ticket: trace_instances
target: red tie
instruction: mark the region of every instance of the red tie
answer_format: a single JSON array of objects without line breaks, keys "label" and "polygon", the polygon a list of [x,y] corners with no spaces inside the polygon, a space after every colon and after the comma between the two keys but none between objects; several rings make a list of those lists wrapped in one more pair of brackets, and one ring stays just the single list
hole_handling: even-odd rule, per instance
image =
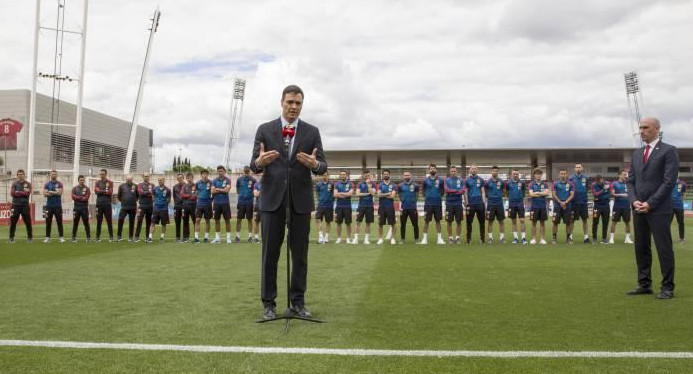
[{"label": "red tie", "polygon": [[643,157],[643,163],[646,163],[647,159],[648,159],[649,155],[650,146],[648,145],[647,144]]}]

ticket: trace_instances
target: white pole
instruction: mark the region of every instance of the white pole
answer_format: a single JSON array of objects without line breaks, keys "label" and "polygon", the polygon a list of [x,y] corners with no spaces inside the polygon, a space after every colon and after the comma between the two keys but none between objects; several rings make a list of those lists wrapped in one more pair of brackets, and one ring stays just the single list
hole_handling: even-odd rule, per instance
[{"label": "white pole", "polygon": [[83,101],[83,90],[85,74],[85,63],[86,41],[87,30],[88,8],[89,0],[84,0],[83,19],[83,25],[80,56],[79,77],[76,116],[75,148],[73,174],[73,180],[76,181],[80,171],[81,140],[83,117],[82,103]]},{"label": "white pole", "polygon": [[40,14],[41,0],[36,0],[35,24],[34,47],[34,53],[32,75],[32,87],[30,99],[30,111],[29,136],[27,150],[28,154],[27,161],[27,180],[31,181],[34,167],[34,145],[35,137],[36,115],[36,94],[38,74],[38,53],[39,43],[40,21]]},{"label": "white pole", "polygon": [[130,173],[130,169],[138,125],[138,121],[147,73],[150,54],[152,48],[154,36],[157,30],[161,13],[158,8],[157,8],[152,19],[152,26],[150,30],[150,34],[147,47],[146,54],[137,96],[136,104],[132,122],[131,130],[124,167],[124,174]]},{"label": "white pole", "polygon": [[235,84],[232,88],[231,96],[230,115],[230,119],[227,128],[224,145],[224,153],[222,163],[225,167],[230,168],[230,149],[234,116],[234,104],[235,100],[234,95]]}]

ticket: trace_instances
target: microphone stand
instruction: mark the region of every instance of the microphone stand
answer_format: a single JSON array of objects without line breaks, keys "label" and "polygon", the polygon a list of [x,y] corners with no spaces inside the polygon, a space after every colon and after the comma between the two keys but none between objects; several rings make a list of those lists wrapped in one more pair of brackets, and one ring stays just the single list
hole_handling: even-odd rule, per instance
[{"label": "microphone stand", "polygon": [[286,274],[287,296],[287,306],[283,315],[278,315],[274,318],[268,319],[258,319],[255,323],[262,323],[280,320],[286,320],[285,333],[288,333],[290,328],[290,320],[295,319],[315,323],[322,323],[325,321],[319,319],[302,317],[297,314],[291,307],[290,291],[291,287],[291,281],[290,277],[291,271],[291,212],[292,207],[289,177],[290,179],[290,148],[291,140],[295,133],[294,129],[288,129],[284,128],[282,133],[284,137],[284,149],[287,157],[286,180],[287,187],[285,191],[286,213],[285,221],[286,225]]}]

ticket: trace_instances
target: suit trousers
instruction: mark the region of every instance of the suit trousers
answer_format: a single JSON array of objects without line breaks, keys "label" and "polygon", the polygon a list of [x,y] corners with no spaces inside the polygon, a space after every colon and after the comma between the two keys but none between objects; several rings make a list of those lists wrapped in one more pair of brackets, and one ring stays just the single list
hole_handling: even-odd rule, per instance
[{"label": "suit trousers", "polygon": [[652,255],[651,242],[653,236],[659,260],[662,276],[663,277],[661,285],[662,290],[674,291],[674,270],[675,264],[670,226],[670,214],[639,214],[634,211],[635,253],[638,272],[638,285],[645,288],[651,288],[652,281],[651,276]]},{"label": "suit trousers", "polygon": [[[262,239],[262,264],[261,297],[264,307],[276,306],[275,300],[277,295],[277,269],[282,245],[285,239],[286,217],[286,198],[277,211],[263,211],[261,215]],[[292,269],[291,269],[290,292],[290,301],[293,306],[299,307],[304,305],[304,297],[307,287],[308,251],[311,213],[299,214],[291,210],[291,223],[289,228]]]}]

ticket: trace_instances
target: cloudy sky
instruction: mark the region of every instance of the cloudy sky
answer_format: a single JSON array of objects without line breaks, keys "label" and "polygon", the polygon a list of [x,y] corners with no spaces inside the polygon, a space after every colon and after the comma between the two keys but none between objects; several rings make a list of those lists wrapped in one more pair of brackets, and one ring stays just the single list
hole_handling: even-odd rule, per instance
[{"label": "cloudy sky", "polygon": [[[645,114],[661,118],[668,141],[680,146],[693,146],[693,0],[565,1],[546,0],[464,1],[263,1],[92,0],[89,7],[84,106],[127,120],[131,119],[148,35],[149,18],[158,5],[163,13],[156,37],[140,123],[154,129],[157,169],[163,170],[180,150],[196,164],[214,165],[222,161],[224,133],[230,118],[231,87],[235,76],[247,80],[245,105],[236,157],[243,164],[250,159],[250,147],[257,125],[280,115],[280,90],[288,84],[299,84],[306,93],[302,118],[320,127],[326,149],[375,149],[489,147],[631,146],[632,138],[622,73],[639,71]],[[1,43],[5,58],[0,58],[0,89],[30,88],[34,13],[33,0],[0,0]],[[76,74],[76,40],[65,38],[65,74]],[[79,25],[81,15],[80,0],[66,0],[66,26]],[[39,67],[48,72],[53,67],[50,32],[44,31],[45,46]],[[55,23],[56,1],[45,0],[43,23]],[[42,82],[38,90],[49,94],[51,87]],[[68,100],[74,93],[66,86],[62,96]]]}]

